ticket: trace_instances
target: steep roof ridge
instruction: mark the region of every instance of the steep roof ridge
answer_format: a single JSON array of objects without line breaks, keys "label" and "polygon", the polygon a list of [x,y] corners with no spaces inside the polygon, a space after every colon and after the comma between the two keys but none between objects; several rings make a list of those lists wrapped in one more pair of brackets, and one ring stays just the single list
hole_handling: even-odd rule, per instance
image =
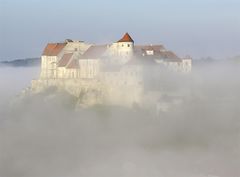
[{"label": "steep roof ridge", "polygon": [[70,60],[66,66],[67,69],[79,69],[80,68],[79,63],[79,59],[75,57],[73,56],[75,55],[73,55]]},{"label": "steep roof ridge", "polygon": [[58,63],[58,67],[66,67],[69,63],[69,62],[73,56],[73,53],[65,53],[62,57]]},{"label": "steep roof ridge", "polygon": [[71,69],[78,69],[79,68],[79,64],[77,59],[72,59],[70,63],[68,64],[66,68]]},{"label": "steep roof ridge", "polygon": [[51,56],[57,56],[63,49],[66,45],[68,43],[48,43],[44,50],[42,55]]},{"label": "steep roof ridge", "polygon": [[134,41],[129,34],[130,33],[125,33],[125,35],[118,41],[116,42],[134,42]]},{"label": "steep roof ridge", "polygon": [[99,58],[107,51],[108,45],[92,45],[92,46],[88,48],[80,58],[81,59],[95,59]]},{"label": "steep roof ridge", "polygon": [[54,48],[56,47],[57,43],[48,43],[43,52],[42,55],[49,55]]}]

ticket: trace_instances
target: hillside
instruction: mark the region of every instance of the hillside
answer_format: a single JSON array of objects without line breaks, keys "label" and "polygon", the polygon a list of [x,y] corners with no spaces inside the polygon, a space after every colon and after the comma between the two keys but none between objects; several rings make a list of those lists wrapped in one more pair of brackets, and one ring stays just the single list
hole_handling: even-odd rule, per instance
[{"label": "hillside", "polygon": [[0,62],[0,66],[4,66],[17,67],[26,67],[39,66],[40,64],[40,58],[28,58],[24,59],[19,59],[8,61],[2,61]]}]

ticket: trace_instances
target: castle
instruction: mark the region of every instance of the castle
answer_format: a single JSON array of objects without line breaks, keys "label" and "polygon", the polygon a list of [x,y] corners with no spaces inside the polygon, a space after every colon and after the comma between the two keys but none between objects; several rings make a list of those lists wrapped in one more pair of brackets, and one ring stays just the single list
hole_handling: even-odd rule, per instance
[{"label": "castle", "polygon": [[135,45],[134,41],[130,35],[127,33],[119,40],[111,44],[103,45],[95,45],[86,43],[82,41],[77,41],[68,39],[61,43],[48,43],[41,56],[41,70],[40,79],[32,81],[32,91],[36,93],[41,91],[49,87],[53,86],[64,90],[78,98],[78,104],[82,106],[87,106],[96,104],[119,105],[131,106],[135,104],[140,105],[143,103],[144,95],[144,67],[149,66],[163,66],[173,71],[187,73],[191,71],[192,61],[190,57],[184,58],[180,58],[172,52],[165,49],[164,45]]}]

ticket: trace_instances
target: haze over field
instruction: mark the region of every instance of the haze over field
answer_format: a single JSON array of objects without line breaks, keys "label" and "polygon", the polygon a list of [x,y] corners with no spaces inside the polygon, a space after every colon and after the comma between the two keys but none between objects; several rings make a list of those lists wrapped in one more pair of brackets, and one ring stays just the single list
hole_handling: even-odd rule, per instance
[{"label": "haze over field", "polygon": [[[167,112],[163,112],[157,117],[144,110],[133,110],[117,107],[97,107],[75,111],[69,96],[59,92],[49,92],[15,101],[9,101],[11,97],[18,93],[29,84],[31,79],[38,76],[40,68],[0,68],[1,96],[0,119],[0,177],[54,177],[65,176],[71,177],[82,176],[101,177],[123,176],[130,177],[134,176],[175,177],[208,177],[212,176],[225,177],[236,177],[240,176],[239,166],[240,162],[240,115],[239,92],[240,88],[239,65],[222,62],[195,67],[191,75],[166,75],[157,80],[161,89],[169,89],[174,93],[184,94],[184,103],[173,107]],[[154,83],[148,82],[149,86]]]}]

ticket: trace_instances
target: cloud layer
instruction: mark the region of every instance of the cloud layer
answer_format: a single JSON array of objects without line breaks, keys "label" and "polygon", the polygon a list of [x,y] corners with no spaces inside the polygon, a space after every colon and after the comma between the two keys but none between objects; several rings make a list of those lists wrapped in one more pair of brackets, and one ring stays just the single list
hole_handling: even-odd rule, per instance
[{"label": "cloud layer", "polygon": [[137,176],[170,177],[205,177],[209,176],[230,177],[236,177],[240,176],[239,166],[240,162],[240,122],[239,118],[240,112],[239,106],[240,90],[239,66],[223,63],[195,67],[192,74],[187,76],[175,75],[160,77],[159,81],[159,90],[171,89],[171,92],[182,95],[183,103],[172,107],[169,112],[163,112],[158,117],[145,110],[133,110],[117,107],[96,107],[88,109],[75,111],[71,105],[71,98],[61,93],[53,93],[46,95],[37,95],[9,104],[5,101],[10,99],[9,97],[19,92],[20,88],[24,88],[30,80],[33,75],[37,76],[39,71],[35,68],[27,69],[0,68],[1,73],[1,98],[5,98],[0,104],[0,176],[7,177],[74,177],[78,176],[99,177]]}]

